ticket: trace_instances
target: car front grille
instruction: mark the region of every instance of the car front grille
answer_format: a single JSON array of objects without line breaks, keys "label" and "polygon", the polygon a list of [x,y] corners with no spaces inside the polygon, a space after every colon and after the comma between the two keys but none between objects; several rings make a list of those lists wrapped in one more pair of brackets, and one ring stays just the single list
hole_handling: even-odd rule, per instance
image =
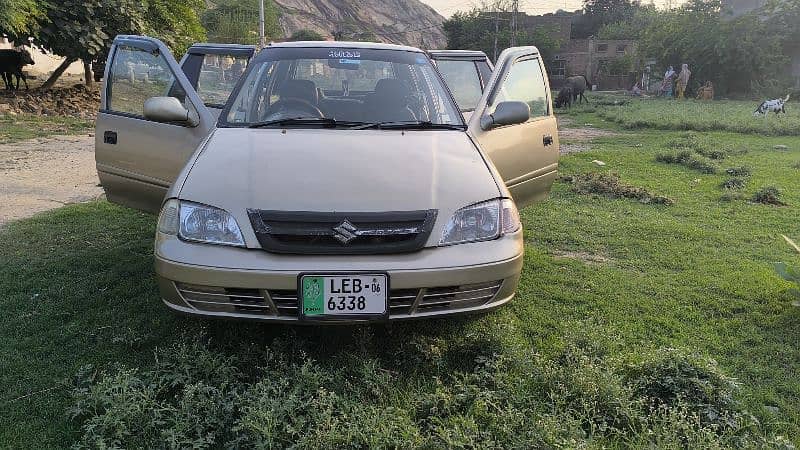
[{"label": "car front grille", "polygon": [[[275,316],[290,319],[299,317],[299,303],[296,290],[270,290],[212,287],[175,283],[178,291],[187,304],[200,311],[223,313],[233,313],[256,316]],[[389,299],[389,316],[412,316],[416,314],[473,308],[489,303],[495,298],[502,285],[502,280],[490,282],[464,285],[415,289],[391,289]]]},{"label": "car front grille", "polygon": [[417,251],[424,246],[431,232],[436,216],[436,210],[370,213],[358,212],[346,213],[330,212],[276,211],[248,209],[248,215],[258,240],[263,249],[274,253],[295,254],[334,254],[338,255],[367,254],[387,254]]}]

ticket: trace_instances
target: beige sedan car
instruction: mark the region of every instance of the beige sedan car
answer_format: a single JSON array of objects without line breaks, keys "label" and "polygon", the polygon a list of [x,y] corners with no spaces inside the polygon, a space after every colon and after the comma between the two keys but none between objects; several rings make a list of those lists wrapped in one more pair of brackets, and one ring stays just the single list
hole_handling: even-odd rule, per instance
[{"label": "beige sedan car", "polygon": [[[194,315],[316,324],[420,318],[489,310],[513,299],[522,270],[523,240],[517,208],[546,197],[557,172],[559,145],[546,74],[536,47],[514,48],[504,51],[474,113],[467,124],[428,55],[415,48],[383,44],[335,42],[298,42],[269,45],[248,61],[246,70],[218,57],[207,58],[195,89],[164,45],[153,38],[120,35],[111,49],[97,126],[96,159],[100,180],[111,202],[160,213],[155,240],[156,271],[163,301],[173,310]],[[222,109],[207,107],[199,91],[229,98]]]}]

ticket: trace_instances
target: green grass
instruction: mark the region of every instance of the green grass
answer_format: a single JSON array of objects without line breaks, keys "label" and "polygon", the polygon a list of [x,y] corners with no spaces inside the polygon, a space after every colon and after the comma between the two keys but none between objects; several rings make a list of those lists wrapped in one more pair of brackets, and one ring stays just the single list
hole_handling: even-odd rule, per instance
[{"label": "green grass", "polygon": [[[798,262],[780,235],[798,236],[800,197],[797,182],[800,138],[758,136],[719,132],[698,134],[702,140],[728,150],[746,147],[747,152],[727,152],[721,168],[748,166],[750,172],[740,200],[720,201],[727,173],[705,174],[680,165],[655,162],[655,156],[686,136],[684,132],[640,130],[635,134],[597,139],[589,151],[562,158],[562,174],[617,173],[623,182],[674,199],[669,206],[574,192],[568,184],[556,182],[550,200],[525,209],[526,259],[518,298],[497,312],[476,317],[357,327],[305,328],[191,319],[172,315],[160,304],[153,274],[152,245],[155,218],[101,202],[69,206],[0,228],[0,393],[0,442],[12,448],[62,448],[77,442],[87,446],[115,443],[123,447],[210,445],[332,447],[581,447],[746,447],[779,443],[778,435],[800,444],[800,309],[791,306],[790,285],[774,274],[774,261]],[[747,202],[762,187],[781,187],[785,208]],[[584,123],[603,124],[594,113],[576,112]],[[789,151],[773,150],[776,143],[789,145]],[[603,168],[590,163],[596,158],[607,163]]]},{"label": "green grass", "polygon": [[771,114],[766,118],[752,116],[760,101],[731,101],[727,100],[701,101],[690,99],[680,101],[676,100],[658,99],[648,99],[629,99],[629,103],[621,107],[603,105],[589,108],[596,108],[598,114],[604,118],[619,124],[624,128],[635,129],[687,130],[702,131],[725,131],[769,135],[784,135],[795,136],[800,135],[800,107],[790,101],[786,108],[787,114],[775,115]]},{"label": "green grass", "polygon": [[94,123],[90,121],[71,117],[57,116],[47,116],[27,115],[14,116],[6,115],[0,115],[0,144],[47,136],[58,135],[81,134],[91,132],[94,128]]}]

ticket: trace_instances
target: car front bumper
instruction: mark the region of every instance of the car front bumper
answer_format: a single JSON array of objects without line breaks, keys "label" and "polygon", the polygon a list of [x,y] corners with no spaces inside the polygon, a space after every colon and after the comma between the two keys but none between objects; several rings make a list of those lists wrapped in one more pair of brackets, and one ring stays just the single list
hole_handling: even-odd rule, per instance
[{"label": "car front bumper", "polygon": [[[192,315],[278,322],[314,324],[327,323],[350,323],[381,320],[401,320],[478,312],[495,308],[511,300],[516,292],[522,266],[522,233],[518,232],[493,241],[425,249],[413,253],[388,255],[342,256],[279,255],[259,250],[186,243],[172,236],[158,235],[156,239],[156,269],[161,296],[165,304],[175,311]],[[342,272],[388,272],[390,287],[388,315],[380,318],[311,320],[301,317],[297,295],[297,276],[302,273],[337,273]]]}]

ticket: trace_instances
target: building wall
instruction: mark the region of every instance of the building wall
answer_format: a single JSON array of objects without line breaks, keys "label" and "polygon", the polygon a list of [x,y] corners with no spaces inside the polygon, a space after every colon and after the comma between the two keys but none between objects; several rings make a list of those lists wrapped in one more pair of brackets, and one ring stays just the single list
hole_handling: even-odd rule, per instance
[{"label": "building wall", "polygon": [[[630,89],[635,78],[632,72],[639,70],[641,65],[636,56],[637,48],[637,41],[625,40],[603,40],[573,39],[563,45],[548,64],[551,83],[557,88],[561,86],[566,77],[577,75],[583,75],[600,89]],[[612,73],[610,67],[614,67],[614,61],[624,57],[632,58],[633,67],[626,73]]]}]

